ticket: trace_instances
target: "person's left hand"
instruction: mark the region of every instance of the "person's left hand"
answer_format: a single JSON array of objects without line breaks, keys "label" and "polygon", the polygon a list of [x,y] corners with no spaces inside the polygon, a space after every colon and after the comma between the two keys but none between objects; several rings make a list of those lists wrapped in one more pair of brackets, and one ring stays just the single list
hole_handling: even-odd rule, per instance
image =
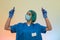
[{"label": "person's left hand", "polygon": [[43,16],[46,20],[47,16],[47,12],[44,8],[41,9],[42,11]]}]

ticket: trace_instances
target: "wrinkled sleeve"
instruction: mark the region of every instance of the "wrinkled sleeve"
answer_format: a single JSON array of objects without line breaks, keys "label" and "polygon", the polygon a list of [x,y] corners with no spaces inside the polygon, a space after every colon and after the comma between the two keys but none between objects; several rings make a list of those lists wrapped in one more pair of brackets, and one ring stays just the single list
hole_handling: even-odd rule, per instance
[{"label": "wrinkled sleeve", "polygon": [[46,33],[46,26],[41,25],[41,33]]},{"label": "wrinkled sleeve", "polygon": [[45,26],[38,24],[40,32],[42,33],[46,33],[46,26]]},{"label": "wrinkled sleeve", "polygon": [[17,24],[13,24],[15,25],[10,26],[11,33],[16,33],[16,31],[18,28],[19,23]]}]

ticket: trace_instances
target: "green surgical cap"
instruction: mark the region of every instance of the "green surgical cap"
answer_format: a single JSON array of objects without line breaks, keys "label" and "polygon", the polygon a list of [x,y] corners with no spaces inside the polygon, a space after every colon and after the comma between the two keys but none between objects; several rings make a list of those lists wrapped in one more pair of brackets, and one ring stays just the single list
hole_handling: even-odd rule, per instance
[{"label": "green surgical cap", "polygon": [[34,10],[30,10],[28,11],[32,13],[32,22],[35,22],[37,17],[37,15],[35,11]]}]

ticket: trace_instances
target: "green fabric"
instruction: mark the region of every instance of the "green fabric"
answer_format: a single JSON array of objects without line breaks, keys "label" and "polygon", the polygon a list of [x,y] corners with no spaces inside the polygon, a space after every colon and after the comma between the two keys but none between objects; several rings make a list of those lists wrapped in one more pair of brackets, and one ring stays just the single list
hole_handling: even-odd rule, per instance
[{"label": "green fabric", "polygon": [[37,15],[35,11],[34,10],[30,10],[28,11],[32,13],[32,22],[35,22],[37,17]]}]

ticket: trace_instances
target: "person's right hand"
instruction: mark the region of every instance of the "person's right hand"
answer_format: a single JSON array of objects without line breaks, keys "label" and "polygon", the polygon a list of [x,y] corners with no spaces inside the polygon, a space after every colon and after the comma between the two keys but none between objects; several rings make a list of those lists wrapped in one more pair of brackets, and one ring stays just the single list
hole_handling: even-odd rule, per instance
[{"label": "person's right hand", "polygon": [[15,8],[14,6],[13,9],[12,8],[9,12],[9,18],[12,18],[14,14]]}]

